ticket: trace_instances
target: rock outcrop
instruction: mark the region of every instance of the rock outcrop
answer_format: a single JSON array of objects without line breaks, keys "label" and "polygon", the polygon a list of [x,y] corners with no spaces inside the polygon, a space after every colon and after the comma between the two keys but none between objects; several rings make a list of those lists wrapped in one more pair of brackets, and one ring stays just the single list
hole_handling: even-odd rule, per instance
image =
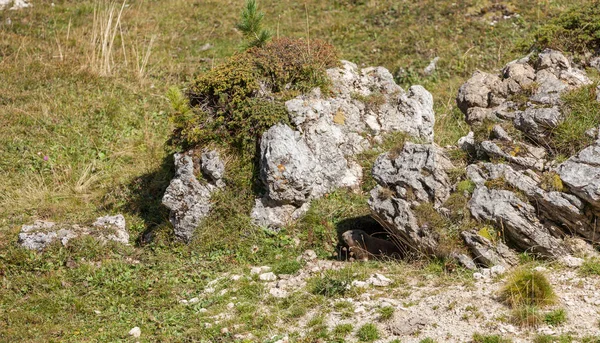
[{"label": "rock outcrop", "polygon": [[405,245],[417,252],[427,254],[437,254],[438,239],[439,233],[427,225],[426,220],[419,220],[414,210],[416,206],[426,203],[437,209],[449,196],[451,185],[446,171],[453,166],[441,149],[432,144],[416,144],[407,142],[400,152],[391,152],[380,155],[373,166],[372,174],[379,185],[371,191],[369,204],[373,214],[389,233],[398,239]]},{"label": "rock outcrop", "polygon": [[[538,256],[571,260],[569,254],[578,252],[568,242],[578,236],[589,242],[598,242],[596,219],[600,209],[600,140],[561,164],[552,160],[555,152],[549,149],[552,132],[566,119],[561,106],[563,93],[592,83],[585,72],[575,66],[560,52],[546,49],[534,60],[529,56],[506,65],[499,76],[478,71],[458,90],[457,104],[474,130],[458,141],[458,147],[468,153],[470,165],[466,166],[466,188],[450,184],[443,151],[432,146],[407,144],[403,150],[380,155],[371,171],[378,184],[371,192],[369,204],[375,217],[397,240],[423,254],[453,257],[462,265],[472,268],[473,263],[489,267],[496,265],[509,266],[517,263],[515,252],[527,252]],[[441,241],[447,227],[440,229],[426,225],[435,218],[422,218],[424,212],[426,216],[445,218],[441,221],[447,226],[454,214],[446,207],[446,199],[463,199],[468,216],[461,219],[466,228],[458,228],[460,235],[472,257],[472,261],[460,251],[446,251]],[[592,128],[585,134],[598,140],[598,128]]]},{"label": "rock outcrop", "polygon": [[264,196],[256,201],[252,214],[255,223],[263,227],[278,228],[296,219],[307,210],[310,200],[320,197],[340,187],[358,188],[362,179],[362,169],[353,157],[372,147],[374,142],[382,141],[382,134],[392,132],[402,132],[427,142],[432,142],[434,120],[433,99],[430,93],[420,86],[413,86],[407,92],[395,83],[390,72],[381,67],[360,69],[352,63],[344,61],[342,67],[326,71],[332,82],[332,96],[324,97],[317,88],[309,94],[300,96],[285,103],[295,130],[283,124],[275,125],[262,135],[260,150],[260,177],[266,189]]},{"label": "rock outcrop", "polygon": [[[177,153],[174,157],[176,172],[161,201],[170,211],[170,221],[173,226],[176,238],[185,242],[190,242],[196,229],[204,218],[208,215],[211,208],[210,198],[213,192],[225,185],[222,180],[225,169],[224,164],[216,151],[203,151],[200,156],[196,156],[193,150],[186,153]],[[202,182],[198,179],[197,175],[203,175]]]},{"label": "rock outcrop", "polygon": [[18,242],[22,247],[32,250],[42,250],[57,240],[63,245],[67,245],[70,240],[82,236],[90,235],[102,242],[113,241],[124,244],[129,244],[129,235],[126,229],[126,225],[124,217],[121,214],[113,216],[106,216],[98,218],[90,227],[73,224],[59,224],[48,221],[37,220],[31,225],[23,225],[19,234]]}]

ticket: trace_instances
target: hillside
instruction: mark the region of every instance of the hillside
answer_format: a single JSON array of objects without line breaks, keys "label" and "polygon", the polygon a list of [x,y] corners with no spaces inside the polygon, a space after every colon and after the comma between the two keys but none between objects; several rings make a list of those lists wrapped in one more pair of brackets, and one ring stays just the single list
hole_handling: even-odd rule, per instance
[{"label": "hillside", "polygon": [[[465,177],[467,165],[480,158],[457,149],[458,140],[473,130],[478,145],[494,126],[484,120],[478,132],[467,100],[456,102],[460,87],[479,70],[498,76],[506,64],[529,54],[534,61],[546,47],[562,51],[577,73],[561,100],[561,110],[582,114],[536,142],[549,151],[549,159],[559,164],[595,143],[586,133],[600,123],[600,104],[594,99],[600,68],[590,63],[600,50],[598,1],[391,1],[342,0],[301,2],[261,0],[258,8],[264,12],[263,25],[271,30],[274,44],[244,53],[247,41],[237,25],[244,5],[242,1],[31,1],[29,7],[0,9],[0,199],[0,342],[54,342],[160,341],[171,342],[352,342],[356,341],[449,342],[599,342],[598,287],[600,263],[591,244],[579,250],[577,266],[565,266],[558,257],[519,251],[517,270],[542,270],[557,293],[551,305],[527,307],[524,316],[501,300],[499,293],[515,271],[484,268],[475,273],[444,254],[360,262],[337,261],[342,231],[370,227],[375,206],[369,201],[370,191],[382,183],[371,175],[378,156],[388,152],[391,160],[407,155],[411,146],[428,143],[444,148],[455,168],[447,172],[448,194],[421,208],[421,216],[443,231],[439,246],[462,252],[468,247],[455,243],[460,232],[474,228],[469,215],[438,215],[437,205],[456,193],[473,195],[476,184]],[[283,102],[305,96],[296,106],[298,115],[339,87],[324,69],[352,68],[338,60],[354,62],[357,69],[382,65],[378,87],[402,87],[409,109],[431,92],[435,123],[431,131],[408,139],[404,132],[378,136],[367,130],[350,133],[370,143],[355,156],[363,177],[353,190],[324,187],[294,223],[271,230],[255,226],[250,215],[261,191],[258,180],[267,178],[256,168],[263,131],[279,120],[302,129],[298,117],[288,119]],[[238,113],[222,105],[218,95],[207,100],[206,93],[230,81],[227,67],[243,77],[249,63],[263,64],[261,78],[270,73],[271,56],[290,46],[304,48],[316,55],[310,72],[271,86],[266,95],[274,106],[241,99],[249,116],[208,127],[188,119],[195,106],[212,115]],[[182,244],[162,199],[178,169],[175,153],[199,146],[220,150],[225,169],[224,186],[206,178],[198,184],[211,190],[210,214]],[[65,246],[57,242],[40,252],[25,249],[17,243],[22,226],[39,220],[88,226],[101,216],[123,214],[130,244],[100,243],[93,237],[74,238]],[[356,90],[372,81],[362,81],[347,97],[376,109],[390,101],[389,97],[365,97]],[[538,83],[502,99],[525,106],[538,91]],[[509,181],[490,177],[480,182],[489,188],[507,188],[522,196]],[[485,233],[495,243],[492,221],[486,217]],[[584,218],[598,218],[590,199]],[[563,191],[549,173],[552,191]],[[128,334],[136,326],[142,329],[140,338]],[[310,93],[314,86],[322,87],[323,97]],[[509,155],[489,160],[504,165]],[[576,235],[589,228],[577,221]],[[461,212],[467,200],[456,196]],[[579,71],[586,74],[585,82],[579,83]],[[264,110],[266,115],[257,119],[252,115]]]}]

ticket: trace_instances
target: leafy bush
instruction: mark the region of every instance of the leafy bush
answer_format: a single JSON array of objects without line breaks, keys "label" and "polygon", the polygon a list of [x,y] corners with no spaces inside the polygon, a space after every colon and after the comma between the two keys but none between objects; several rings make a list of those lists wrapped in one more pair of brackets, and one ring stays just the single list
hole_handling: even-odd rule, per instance
[{"label": "leafy bush", "polygon": [[504,302],[515,308],[525,306],[541,306],[553,303],[555,299],[555,295],[551,285],[546,277],[541,272],[524,268],[517,270],[510,275],[505,285],[501,291],[501,297]]},{"label": "leafy bush", "polygon": [[302,39],[281,38],[272,41],[261,47],[254,47],[244,52],[235,55],[206,73],[199,75],[188,90],[190,110],[173,89],[167,94],[172,104],[171,121],[176,125],[171,139],[173,144],[188,147],[213,143],[237,147],[238,151],[253,154],[257,141],[265,130],[276,123],[290,123],[284,102],[299,93],[316,87],[327,88],[328,80],[325,70],[336,65],[337,53],[331,45],[319,40],[306,41]]}]

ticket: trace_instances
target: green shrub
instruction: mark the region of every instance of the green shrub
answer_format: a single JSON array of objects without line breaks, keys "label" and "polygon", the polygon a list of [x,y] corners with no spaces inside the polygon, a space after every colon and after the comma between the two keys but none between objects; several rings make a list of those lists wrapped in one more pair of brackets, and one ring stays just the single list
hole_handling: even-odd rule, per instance
[{"label": "green shrub", "polygon": [[522,268],[515,271],[509,276],[507,281],[501,291],[501,297],[503,301],[514,308],[525,306],[541,306],[553,303],[555,299],[555,295],[551,285],[545,276],[541,272],[524,268]]},{"label": "green shrub", "polygon": [[560,50],[578,53],[593,52],[600,49],[600,1],[596,0],[589,0],[578,3],[540,27],[533,34],[533,41],[531,45],[536,49],[541,50],[548,47]]},{"label": "green shrub", "polygon": [[300,262],[292,259],[293,260],[286,260],[279,263],[274,266],[273,271],[276,274],[294,274],[303,267],[303,263]]},{"label": "green shrub", "polygon": [[281,38],[272,41],[260,47],[255,47],[233,56],[211,70],[198,76],[189,88],[188,93],[190,110],[176,91],[170,90],[167,95],[172,104],[173,110],[170,117],[175,126],[171,141],[176,146],[190,147],[212,143],[237,147],[239,151],[254,154],[257,141],[265,130],[277,123],[290,123],[284,102],[297,94],[319,86],[326,91],[329,82],[325,70],[337,64],[337,52],[331,45],[319,40],[311,40],[310,44],[302,39]]},{"label": "green shrub", "polygon": [[379,338],[380,337],[379,332],[377,328],[374,324],[369,323],[364,325],[357,331],[356,335],[360,341],[367,342],[371,342]]},{"label": "green shrub", "polygon": [[567,315],[565,310],[563,309],[558,309],[553,311],[549,312],[544,315],[544,322],[549,325],[556,326],[565,323],[567,320]]},{"label": "green shrub", "polygon": [[246,0],[246,6],[242,12],[240,21],[235,25],[244,35],[247,41],[247,46],[251,47],[256,46],[262,46],[270,39],[272,35],[270,31],[262,28],[262,21],[264,17],[264,13],[258,11],[257,5],[255,0]]}]

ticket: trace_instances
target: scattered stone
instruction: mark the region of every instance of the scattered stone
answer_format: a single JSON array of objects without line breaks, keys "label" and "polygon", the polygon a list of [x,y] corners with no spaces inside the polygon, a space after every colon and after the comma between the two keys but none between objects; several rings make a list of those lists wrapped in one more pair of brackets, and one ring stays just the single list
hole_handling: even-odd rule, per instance
[{"label": "scattered stone", "polygon": [[279,288],[271,288],[269,291],[269,292],[273,297],[278,298],[286,298],[288,295],[289,294],[285,291]]},{"label": "scattered stone", "polygon": [[262,281],[275,281],[277,280],[277,276],[273,273],[271,272],[267,272],[269,273],[264,273],[259,275],[259,279]]},{"label": "scattered stone", "polygon": [[430,61],[429,65],[425,67],[423,71],[425,75],[430,75],[435,71],[437,62],[438,62],[439,58],[440,57],[435,57],[434,59]]},{"label": "scattered stone", "polygon": [[57,240],[65,247],[71,239],[87,235],[97,238],[100,242],[113,241],[124,244],[129,244],[129,235],[126,229],[125,220],[121,214],[114,216],[107,216],[98,218],[91,228],[74,224],[58,224],[53,222],[37,220],[31,225],[23,225],[19,234],[18,242],[25,248],[32,250],[42,250]]},{"label": "scattered stone", "polygon": [[8,5],[12,4],[12,7],[10,7],[10,10],[18,10],[24,8],[30,7],[32,5],[28,2],[30,1],[22,0],[0,0],[0,10],[2,10]]},{"label": "scattered stone", "polygon": [[141,335],[141,329],[139,327],[135,327],[131,329],[128,334],[133,337],[135,338],[139,338]]},{"label": "scattered stone", "polygon": [[301,256],[302,259],[306,261],[313,261],[317,259],[317,254],[312,250],[305,250]]},{"label": "scattered stone", "polygon": [[568,267],[573,268],[577,268],[583,265],[584,261],[583,259],[571,256],[572,255],[568,255],[566,256],[560,257],[558,261],[562,264]]},{"label": "scattered stone", "polygon": [[376,273],[368,278],[365,283],[375,286],[380,287],[384,287],[389,286],[392,282],[392,280],[388,278],[381,274]]},{"label": "scattered stone", "polygon": [[188,300],[188,304],[194,304],[199,303],[200,299],[197,297],[193,297],[195,298],[192,298]]},{"label": "scattered stone", "polygon": [[231,310],[232,309],[235,307],[235,304],[231,302],[227,304],[227,308]]}]

